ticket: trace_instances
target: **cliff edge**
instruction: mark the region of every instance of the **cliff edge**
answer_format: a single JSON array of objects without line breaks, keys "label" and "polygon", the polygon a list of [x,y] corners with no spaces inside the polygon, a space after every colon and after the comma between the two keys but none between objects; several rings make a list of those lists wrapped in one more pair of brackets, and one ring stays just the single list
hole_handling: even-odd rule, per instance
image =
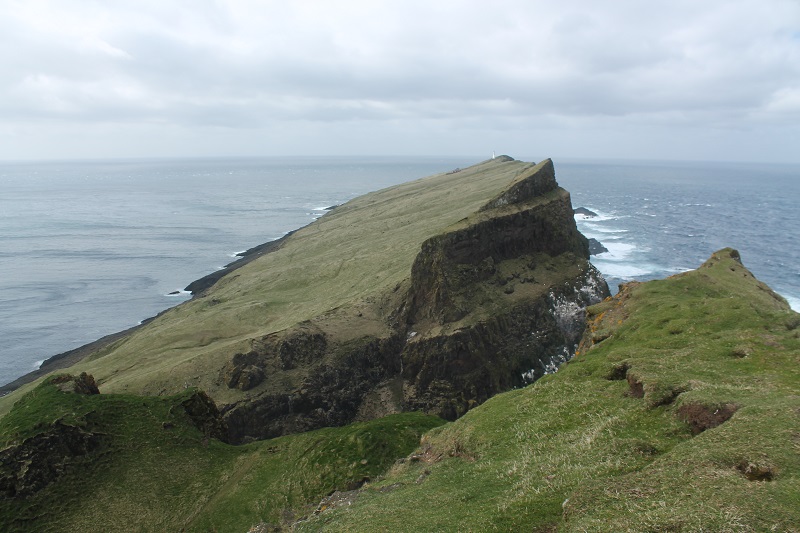
[{"label": "cliff edge", "polygon": [[502,156],[456,172],[443,173],[372,193],[344,204],[313,223],[289,235],[269,252],[250,259],[217,280],[207,280],[196,298],[166,312],[126,336],[94,352],[68,371],[92,373],[102,391],[161,396],[197,386],[217,401],[234,443],[327,427],[409,410],[421,410],[453,420],[497,393],[532,382],[572,356],[582,330],[584,308],[608,295],[604,280],[588,261],[588,243],[575,226],[569,194],[558,186],[551,160],[530,164]]}]

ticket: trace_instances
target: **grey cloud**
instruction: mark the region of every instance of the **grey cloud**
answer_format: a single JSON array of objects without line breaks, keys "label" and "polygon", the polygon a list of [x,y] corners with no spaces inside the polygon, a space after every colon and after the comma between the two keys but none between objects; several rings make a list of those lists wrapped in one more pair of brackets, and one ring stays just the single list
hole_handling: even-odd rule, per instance
[{"label": "grey cloud", "polygon": [[788,0],[761,0],[642,2],[630,0],[601,5],[585,0],[559,4],[509,0],[492,5],[460,2],[324,2],[82,3],[82,12],[69,14],[62,28],[57,23],[62,4],[45,2],[39,11],[0,17],[0,118],[7,121],[57,121],[64,124],[168,124],[188,128],[265,128],[343,123],[350,134],[357,124],[385,122],[387,130],[416,122],[496,133],[499,123],[511,129],[555,116],[554,127],[569,128],[614,118],[638,128],[681,125],[685,127],[756,127],[760,124],[795,124],[800,106],[800,41],[797,37],[800,6]]}]

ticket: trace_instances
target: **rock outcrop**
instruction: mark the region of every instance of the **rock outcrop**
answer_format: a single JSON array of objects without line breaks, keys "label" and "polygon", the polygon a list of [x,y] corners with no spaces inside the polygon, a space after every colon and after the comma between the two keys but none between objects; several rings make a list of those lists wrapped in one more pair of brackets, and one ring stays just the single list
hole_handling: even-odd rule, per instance
[{"label": "rock outcrop", "polygon": [[609,252],[609,251],[601,242],[594,238],[588,238],[589,251],[590,255],[596,255]]},{"label": "rock outcrop", "polygon": [[102,442],[102,436],[79,426],[66,424],[60,420],[56,420],[47,430],[30,437],[19,443],[0,451],[0,497],[13,498],[23,498],[34,494],[59,478],[68,468],[82,464],[82,460],[88,457],[99,448]]},{"label": "rock outcrop", "polygon": [[326,426],[346,424],[361,417],[417,408],[452,420],[497,393],[532,382],[571,357],[583,331],[585,307],[606,298],[609,289],[598,272],[589,263],[588,241],[576,230],[569,194],[557,185],[552,162],[548,160],[518,176],[506,189],[466,218],[422,243],[407,281],[385,298],[389,305],[381,318],[389,327],[384,334],[343,337],[321,317],[254,341],[252,351],[234,354],[221,371],[220,378],[228,387],[248,390],[304,374],[298,387],[275,394],[274,388],[223,408],[233,442],[269,437]]},{"label": "rock outcrop", "polygon": [[[569,193],[558,186],[550,159],[535,165],[501,156],[473,166],[398,185],[354,199],[282,239],[252,249],[240,260],[188,287],[196,297],[165,312],[137,328],[80,351],[74,373],[91,372],[104,392],[163,396],[180,393],[190,386],[206,391],[208,398],[196,398],[187,409],[208,437],[227,432],[227,440],[236,443],[373,418],[408,410],[421,410],[453,420],[499,392],[532,382],[572,356],[583,324],[583,309],[609,294],[604,280],[589,262],[589,243],[577,230]],[[217,423],[212,403],[216,402],[225,423]]]},{"label": "rock outcrop", "polygon": [[[63,417],[43,426],[39,431],[0,451],[0,497],[11,498],[27,498],[55,481],[70,468],[78,468],[87,461],[100,449],[105,437],[101,432],[96,431],[91,420],[85,417],[79,421],[67,420]],[[87,395],[97,395],[99,391],[92,376],[82,372],[79,376],[64,374],[50,378],[49,383],[63,393]]]}]

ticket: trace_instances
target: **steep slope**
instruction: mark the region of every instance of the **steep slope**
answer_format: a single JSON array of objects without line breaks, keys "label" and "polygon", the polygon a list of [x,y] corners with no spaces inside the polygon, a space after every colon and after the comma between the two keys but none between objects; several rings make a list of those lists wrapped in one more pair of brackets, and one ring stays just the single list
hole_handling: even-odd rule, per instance
[{"label": "steep slope", "polygon": [[421,434],[444,421],[418,413],[406,413],[342,428],[333,428],[235,447],[220,441],[221,419],[205,394],[190,389],[178,395],[157,398],[126,395],[97,394],[90,377],[60,375],[47,380],[24,397],[0,423],[0,531],[246,531],[251,523],[262,521],[277,522],[312,511],[307,506],[335,490],[351,489],[386,469],[397,458],[410,452],[417,444]]},{"label": "steep slope", "polygon": [[719,250],[700,269],[659,281],[627,284],[618,295],[590,308],[589,324],[578,355],[558,371],[525,388],[498,395],[451,424],[427,433],[416,453],[397,463],[383,480],[368,485],[349,498],[351,505],[334,507],[298,524],[298,530],[491,531],[800,531],[800,316],[742,265],[735,250]]},{"label": "steep slope", "polygon": [[532,380],[569,355],[577,343],[585,305],[608,294],[604,281],[588,262],[588,246],[575,227],[568,193],[557,186],[551,161],[533,165],[502,156],[459,171],[433,176],[359,197],[284,239],[273,250],[223,277],[191,301],[170,310],[128,336],[89,356],[70,370],[94,374],[102,391],[157,395],[174,394],[192,385],[206,391],[221,407],[233,441],[270,437],[418,408],[452,419],[496,393]]},{"label": "steep slope", "polygon": [[743,267],[735,250],[718,251],[700,269],[660,281],[626,285],[617,296],[591,307],[578,355],[562,368],[527,387],[495,396],[450,424],[415,412],[393,415],[376,420],[235,446],[222,442],[224,420],[204,393],[191,389],[174,396],[151,397],[99,393],[91,376],[53,376],[23,397],[0,422],[0,529],[7,531],[212,531],[278,530],[435,531],[798,531],[800,482],[800,315]]}]

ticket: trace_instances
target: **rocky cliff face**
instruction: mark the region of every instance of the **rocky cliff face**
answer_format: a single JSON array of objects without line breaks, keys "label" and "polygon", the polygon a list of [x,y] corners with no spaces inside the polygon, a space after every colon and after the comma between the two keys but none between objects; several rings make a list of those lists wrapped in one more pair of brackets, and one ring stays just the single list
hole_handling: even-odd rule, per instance
[{"label": "rocky cliff face", "polygon": [[452,420],[497,393],[534,381],[573,355],[584,326],[584,308],[608,296],[607,284],[588,261],[588,243],[575,226],[569,194],[556,184],[552,162],[548,160],[519,175],[505,190],[466,218],[423,242],[407,280],[385,295],[377,317],[385,326],[381,333],[343,336],[328,315],[254,341],[250,352],[234,354],[221,371],[220,378],[228,387],[249,390],[269,382],[286,384],[278,393],[273,388],[222,408],[234,442],[269,437],[417,408]]},{"label": "rocky cliff face", "polygon": [[[191,287],[197,296],[131,331],[87,349],[70,371],[92,373],[103,392],[163,396],[192,387],[206,391],[209,398],[190,406],[208,435],[226,432],[233,443],[370,419],[413,408],[453,420],[497,393],[532,382],[573,355],[582,328],[584,308],[608,295],[606,283],[590,264],[587,240],[576,230],[569,193],[558,186],[550,159],[536,165],[503,156],[470,167],[402,184],[356,198],[279,241],[255,248],[242,260]],[[225,422],[217,425],[212,402],[218,405]]]}]

